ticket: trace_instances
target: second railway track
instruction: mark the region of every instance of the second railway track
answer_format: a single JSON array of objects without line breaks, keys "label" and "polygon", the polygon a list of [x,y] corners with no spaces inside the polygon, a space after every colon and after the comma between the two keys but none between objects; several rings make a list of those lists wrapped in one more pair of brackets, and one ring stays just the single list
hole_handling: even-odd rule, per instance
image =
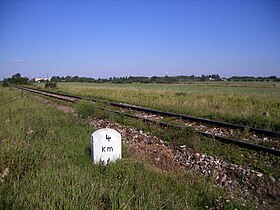
[{"label": "second railway track", "polygon": [[[124,115],[128,117],[135,118],[151,123],[155,123],[161,126],[177,128],[192,127],[197,131],[200,135],[216,139],[224,143],[228,143],[237,145],[237,146],[253,150],[266,152],[273,155],[280,156],[280,150],[278,150],[280,147],[280,133],[278,132],[255,128],[248,127],[240,125],[223,122],[179,114],[146,108],[128,104],[117,103],[113,102],[105,102],[109,105],[119,108],[119,110],[111,110],[105,109],[108,111]],[[27,91],[71,102],[75,102],[82,99],[87,100],[93,101],[104,102],[104,101],[67,94],[64,94],[50,91],[40,90],[32,88],[22,87],[16,87],[16,88]],[[247,139],[243,139],[239,140],[231,138],[231,134],[236,130],[250,132],[251,136]],[[169,123],[160,121],[165,117],[172,117],[184,122],[183,125],[174,124]],[[127,109],[136,111],[136,114],[133,115],[124,111]]]}]

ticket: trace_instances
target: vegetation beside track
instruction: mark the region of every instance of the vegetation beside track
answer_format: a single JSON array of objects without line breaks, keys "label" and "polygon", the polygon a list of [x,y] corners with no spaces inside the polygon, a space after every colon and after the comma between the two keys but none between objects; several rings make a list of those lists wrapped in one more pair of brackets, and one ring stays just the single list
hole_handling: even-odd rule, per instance
[{"label": "vegetation beside track", "polygon": [[222,82],[209,84],[201,83],[175,85],[177,84],[129,84],[100,84],[66,83],[59,83],[57,91],[100,99],[139,105],[150,108],[190,115],[229,122],[238,124],[242,124],[246,126],[255,127],[269,130],[280,131],[280,88],[279,84],[269,83],[229,83]]},{"label": "vegetation beside track", "polygon": [[112,107],[107,107],[102,104],[85,101],[80,101],[74,106],[78,114],[83,117],[93,117],[109,119],[110,121],[119,123],[123,125],[133,127],[159,137],[168,143],[173,144],[183,144],[195,151],[201,152],[212,156],[217,157],[230,163],[241,165],[274,177],[280,179],[280,157],[266,154],[262,152],[241,148],[235,145],[222,143],[214,139],[200,136],[191,128],[178,129],[170,128],[164,128],[154,124],[144,122],[137,119],[127,117],[124,115],[116,114],[112,112],[102,111],[101,108],[107,108],[112,110]]},{"label": "vegetation beside track", "polygon": [[228,209],[234,208],[243,209],[253,208],[249,200],[244,206],[233,199],[228,200],[225,189],[215,187],[212,181],[196,175],[179,171],[171,173],[157,171],[145,163],[133,159],[124,146],[123,159],[106,167],[92,164],[89,152],[89,138],[94,129],[74,116],[46,106],[35,100],[27,94],[6,88],[0,88],[0,137],[1,141],[0,154],[0,171],[1,175],[0,190],[0,209],[7,209],[140,209],[202,209],[221,206]]}]

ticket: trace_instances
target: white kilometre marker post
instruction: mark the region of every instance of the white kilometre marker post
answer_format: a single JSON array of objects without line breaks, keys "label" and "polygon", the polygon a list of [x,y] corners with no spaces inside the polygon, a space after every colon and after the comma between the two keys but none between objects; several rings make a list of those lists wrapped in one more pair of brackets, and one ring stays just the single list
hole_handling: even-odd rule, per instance
[{"label": "white kilometre marker post", "polygon": [[108,162],[113,162],[118,159],[121,159],[122,155],[121,135],[115,130],[108,128],[103,128],[105,129],[100,129],[94,132],[91,136],[91,158],[94,163],[98,163],[102,162],[105,164],[110,163]]}]

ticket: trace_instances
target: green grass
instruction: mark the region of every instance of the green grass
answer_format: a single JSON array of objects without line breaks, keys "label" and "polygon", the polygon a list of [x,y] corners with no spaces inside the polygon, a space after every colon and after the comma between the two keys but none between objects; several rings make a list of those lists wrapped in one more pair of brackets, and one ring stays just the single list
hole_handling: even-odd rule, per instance
[{"label": "green grass", "polygon": [[280,85],[277,83],[227,83],[216,82],[212,83],[176,84],[115,84],[67,83],[58,83],[59,91],[100,99],[134,104],[157,109],[212,119],[220,120],[235,123],[242,124],[248,126],[272,130],[276,131],[280,131]]},{"label": "green grass", "polygon": [[[189,173],[176,172],[172,173],[160,172],[147,164],[133,159],[124,145],[123,159],[107,166],[97,165],[91,163],[89,151],[89,137],[96,129],[77,119],[73,115],[62,112],[37,101],[29,94],[22,94],[18,91],[0,87],[0,172],[3,180],[0,184],[0,209],[7,209],[205,209],[205,206],[214,207],[221,205],[226,209],[247,209],[252,207],[250,202],[243,206],[234,200],[226,202],[225,190],[214,186],[212,180]],[[8,169],[8,173],[4,174]]]},{"label": "green grass", "polygon": [[78,114],[84,118],[91,117],[104,118],[110,120],[110,121],[119,123],[128,127],[132,127],[147,132],[164,140],[165,142],[175,144],[184,144],[188,147],[200,152],[217,157],[230,163],[241,165],[263,173],[276,178],[280,179],[280,158],[276,156],[266,154],[262,152],[256,152],[253,150],[247,150],[231,144],[226,144],[222,143],[217,140],[210,138],[200,136],[191,128],[179,129],[167,128],[163,128],[155,124],[147,123],[137,119],[127,117],[121,114],[117,114],[100,110],[100,108],[105,108],[103,104],[95,103],[87,101],[81,101],[74,106]]},{"label": "green grass", "polygon": [[79,116],[83,118],[85,118],[89,116],[95,116],[101,111],[97,109],[99,108],[95,105],[96,104],[89,101],[88,101],[81,100],[76,103],[78,104],[75,104],[75,109]]},{"label": "green grass", "polygon": [[182,129],[160,128],[158,126],[144,123],[136,120],[125,117],[113,116],[108,119],[114,120],[118,122],[127,126],[131,126],[145,131],[159,137],[167,142],[175,144],[185,144],[188,148],[192,148],[196,151],[204,153],[212,156],[217,157],[230,163],[242,165],[246,168],[248,167],[252,169],[277,178],[280,179],[280,158],[276,156],[272,155],[268,155],[262,152],[257,152],[250,150],[244,149],[234,145],[222,143],[214,139],[205,137],[198,136],[192,129]]},{"label": "green grass", "polygon": [[[148,90],[171,91],[181,92],[204,93],[216,93],[229,94],[233,93],[242,94],[247,94],[270,95],[274,95],[279,96],[280,92],[280,83],[266,82],[208,82],[210,83],[202,82],[193,82],[185,84],[145,84],[137,83],[123,84],[103,83],[97,84],[99,83],[89,83],[67,82],[61,82],[58,86],[65,88],[76,86],[74,87],[104,88],[138,90]],[[37,85],[42,86],[42,83]]]}]

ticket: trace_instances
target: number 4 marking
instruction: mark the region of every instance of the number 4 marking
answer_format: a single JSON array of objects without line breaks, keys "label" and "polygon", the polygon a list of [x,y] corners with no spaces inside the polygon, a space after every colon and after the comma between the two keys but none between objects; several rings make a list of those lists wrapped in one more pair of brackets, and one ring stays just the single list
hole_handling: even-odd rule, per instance
[{"label": "number 4 marking", "polygon": [[111,137],[107,136],[107,133],[106,136],[106,140],[110,141],[111,139]]}]

